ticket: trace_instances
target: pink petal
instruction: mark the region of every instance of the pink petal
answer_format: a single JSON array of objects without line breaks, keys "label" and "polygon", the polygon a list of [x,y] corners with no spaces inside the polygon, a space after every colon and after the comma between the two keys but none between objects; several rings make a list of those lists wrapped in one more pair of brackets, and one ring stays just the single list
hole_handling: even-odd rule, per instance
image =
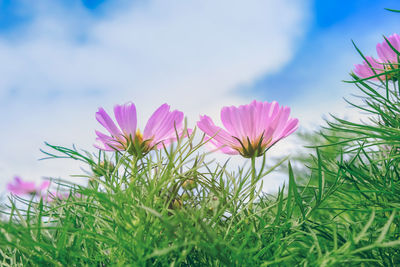
[{"label": "pink petal", "polygon": [[223,125],[227,130],[231,136],[235,136],[237,138],[242,139],[242,138],[244,134],[242,128],[241,122],[237,113],[237,107],[232,106],[230,107],[223,107],[221,111],[221,120]]},{"label": "pink petal", "polygon": [[11,182],[7,184],[7,189],[11,192],[18,195],[20,194],[24,194],[28,193],[33,192],[36,190],[36,187],[34,182],[28,182],[24,181],[20,178],[19,177],[15,177],[14,180],[15,184],[14,184]]},{"label": "pink petal", "polygon": [[137,123],[137,119],[136,108],[134,104],[132,103],[128,103],[124,105],[116,105],[114,108],[114,114],[119,125],[125,136],[130,136],[134,138],[136,133]]},{"label": "pink petal", "polygon": [[112,137],[106,135],[98,131],[95,131],[95,132],[97,136],[96,141],[97,142],[93,145],[97,148],[101,150],[110,151],[120,150],[124,150],[124,147],[122,143],[121,145],[121,142]]},{"label": "pink petal", "polygon": [[163,104],[154,112],[148,121],[146,125],[144,130],[143,135],[146,138],[152,138],[153,132],[154,129],[158,129],[160,124],[164,123],[163,122],[167,117],[169,113],[170,106],[166,104]]},{"label": "pink petal", "polygon": [[240,145],[237,140],[236,140],[227,132],[223,129],[215,125],[211,118],[205,115],[204,116],[200,116],[200,121],[197,122],[197,126],[205,133],[212,138],[217,142],[221,144],[225,144],[229,146],[239,147]]},{"label": "pink petal", "polygon": [[299,121],[297,118],[294,118],[290,119],[286,125],[286,126],[282,134],[283,137],[287,137],[288,136],[294,132],[298,129]]},{"label": "pink petal", "polygon": [[165,145],[169,144],[176,140],[176,131],[181,132],[183,131],[183,124],[184,114],[178,110],[170,111],[170,106],[166,104],[162,104],[153,114],[148,121],[146,125],[144,130],[143,135],[144,140],[151,140],[150,146],[155,146],[156,144],[157,148],[161,148]]},{"label": "pink petal", "polygon": [[151,134],[153,137],[155,142],[159,142],[165,139],[170,138],[175,138],[176,136],[176,129],[178,132],[182,130],[183,119],[184,117],[183,113],[179,111],[176,110],[167,115],[167,116],[162,123],[158,125],[158,128],[154,128],[151,130]]},{"label": "pink petal", "polygon": [[269,139],[273,133],[270,131],[274,131],[276,127],[277,121],[276,123],[276,118],[280,112],[281,109],[276,101],[274,101],[270,103],[269,102],[265,102],[261,103],[263,105],[258,108],[257,112],[259,113],[259,118],[260,120],[259,125],[257,131],[263,133],[263,137]]},{"label": "pink petal", "polygon": [[279,116],[276,117],[276,121],[277,123],[274,129],[275,130],[273,136],[275,137],[273,138],[278,138],[281,136],[285,126],[289,118],[290,112],[290,108],[288,107],[282,107]]},{"label": "pink petal", "polygon": [[37,192],[38,194],[42,190],[42,186],[46,186],[46,184],[51,182],[47,181],[43,182],[42,185],[37,188],[34,182],[30,182],[24,181],[19,177],[14,177],[14,181],[7,184],[7,189],[12,193],[18,195],[28,194]]},{"label": "pink petal", "polygon": [[43,181],[39,187],[39,191],[41,191],[45,190],[49,188],[51,182],[46,180],[47,181]]},{"label": "pink petal", "polygon": [[222,153],[232,155],[239,155],[240,153],[236,150],[232,148],[226,144],[223,144],[216,141],[215,139],[211,138],[207,140],[204,141],[207,141],[206,146],[211,150],[216,150]]},{"label": "pink petal", "polygon": [[[358,77],[363,79],[371,77],[381,73],[384,71],[384,66],[381,62],[377,60],[372,57],[366,56],[368,57],[365,57],[367,61],[365,61],[361,64],[356,64],[354,70],[354,72]],[[379,80],[377,79],[379,78],[375,77],[370,80]]]},{"label": "pink petal", "polygon": [[[377,53],[381,60],[388,63],[398,63],[397,57],[398,58],[397,54],[390,46],[386,40],[385,39],[382,43],[378,43],[376,47]],[[387,39],[391,45],[392,46],[399,52],[400,52],[400,36],[395,33],[387,38]]]},{"label": "pink petal", "polygon": [[110,117],[103,108],[99,108],[98,112],[96,112],[96,118],[99,123],[105,128],[107,129],[107,130],[112,136],[117,137],[122,135],[121,131],[119,130]]},{"label": "pink petal", "polygon": [[280,140],[288,136],[297,130],[298,126],[298,119],[294,119],[292,118],[287,121],[284,127],[283,131],[278,134],[274,135],[274,136],[269,146],[271,146],[273,145]]}]

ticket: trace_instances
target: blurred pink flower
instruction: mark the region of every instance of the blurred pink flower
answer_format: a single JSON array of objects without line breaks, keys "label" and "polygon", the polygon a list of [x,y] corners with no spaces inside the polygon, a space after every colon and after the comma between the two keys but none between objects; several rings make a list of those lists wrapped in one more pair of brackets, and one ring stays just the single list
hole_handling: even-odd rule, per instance
[{"label": "blurred pink flower", "polygon": [[[372,57],[367,56],[365,62],[364,60],[362,64],[356,64],[354,68],[354,72],[358,77],[363,79],[371,77],[379,74],[383,72],[385,67],[380,60],[375,59]],[[373,77],[375,78],[371,78],[371,80],[378,80],[378,77]]]},{"label": "blurred pink flower", "polygon": [[394,33],[394,34],[388,37],[387,40],[389,41],[390,45],[388,43],[386,40],[382,43],[378,43],[376,47],[377,53],[381,61],[386,63],[393,64],[398,64],[398,55],[390,46],[391,45],[398,52],[400,52],[400,37],[398,34]]},{"label": "blurred pink flower", "polygon": [[127,103],[123,105],[116,105],[114,108],[114,113],[119,129],[103,108],[99,108],[99,110],[96,114],[96,118],[101,125],[109,132],[110,136],[96,131],[97,136],[95,146],[96,148],[107,151],[126,150],[134,155],[145,154],[151,150],[156,148],[160,148],[176,140],[176,130],[179,134],[183,132],[183,120],[184,116],[182,112],[175,110],[170,112],[170,106],[166,104],[161,105],[152,115],[145,126],[143,134],[137,129],[137,121],[136,108],[133,103]]},{"label": "blurred pink flower", "polygon": [[20,177],[16,176],[15,175],[13,182],[8,183],[7,185],[7,189],[12,193],[16,195],[32,194],[36,194],[39,195],[44,191],[50,186],[50,181],[44,181],[38,186],[36,186],[34,182],[23,181]]},{"label": "blurred pink flower", "polygon": [[211,118],[205,115],[200,117],[200,121],[196,124],[206,135],[210,137],[209,142],[214,147],[224,153],[233,155],[238,154],[248,158],[256,156],[257,157],[262,155],[272,146],[280,140],[286,137],[295,131],[298,126],[298,119],[290,118],[290,108],[281,106],[276,102],[259,102],[255,100],[247,105],[224,107],[221,111],[221,120],[225,128],[225,130],[215,125]]}]

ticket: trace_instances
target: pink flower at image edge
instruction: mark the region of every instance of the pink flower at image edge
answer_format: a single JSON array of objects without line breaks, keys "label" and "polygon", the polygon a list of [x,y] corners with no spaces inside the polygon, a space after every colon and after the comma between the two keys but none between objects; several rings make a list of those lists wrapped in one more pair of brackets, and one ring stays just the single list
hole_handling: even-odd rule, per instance
[{"label": "pink flower at image edge", "polygon": [[[356,64],[353,71],[358,77],[364,79],[378,75],[382,73],[399,67],[399,57],[398,52],[400,52],[400,37],[398,34],[394,33],[383,41],[384,42],[376,44],[376,50],[379,58],[378,59],[368,56],[366,56],[362,64]],[[383,74],[379,76],[381,79],[385,79],[385,75]],[[378,77],[375,77],[370,80],[379,80]],[[390,75],[386,78],[391,78]]]},{"label": "pink flower at image edge", "polygon": [[378,55],[381,61],[387,63],[395,63],[395,64],[399,63],[398,60],[398,54],[393,49],[393,48],[399,52],[400,52],[400,37],[398,34],[394,33],[385,40],[381,43],[377,43],[376,50]]}]

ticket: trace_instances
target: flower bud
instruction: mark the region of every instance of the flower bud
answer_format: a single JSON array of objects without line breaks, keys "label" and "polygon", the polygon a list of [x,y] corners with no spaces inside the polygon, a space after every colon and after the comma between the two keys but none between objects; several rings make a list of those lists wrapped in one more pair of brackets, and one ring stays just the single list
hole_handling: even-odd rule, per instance
[{"label": "flower bud", "polygon": [[182,202],[180,199],[175,199],[172,204],[173,209],[177,209],[181,208],[183,203]]},{"label": "flower bud", "polygon": [[189,194],[185,193],[181,195],[183,196],[181,197],[183,201],[185,201],[189,200],[190,197]]},{"label": "flower bud", "polygon": [[195,188],[197,185],[197,184],[193,179],[189,179],[185,181],[184,181],[182,185],[183,188],[187,190],[191,190]]},{"label": "flower bud", "polygon": [[92,166],[92,170],[94,174],[96,177],[100,177],[106,175],[106,174],[114,171],[115,167],[113,163],[111,162],[106,162],[102,161],[97,165]]}]

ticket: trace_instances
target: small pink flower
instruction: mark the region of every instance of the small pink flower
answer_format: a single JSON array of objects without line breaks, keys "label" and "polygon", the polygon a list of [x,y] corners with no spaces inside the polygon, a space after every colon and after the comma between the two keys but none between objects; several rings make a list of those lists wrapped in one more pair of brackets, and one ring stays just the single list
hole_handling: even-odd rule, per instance
[{"label": "small pink flower", "polygon": [[377,44],[376,48],[378,56],[379,56],[381,61],[390,64],[398,64],[398,56],[396,52],[389,46],[391,45],[398,52],[400,52],[400,37],[398,34],[394,33],[394,34],[388,37],[387,40],[389,41],[390,45],[388,43],[385,39],[384,42]]},{"label": "small pink flower", "polygon": [[14,181],[7,184],[7,189],[12,193],[16,195],[32,194],[39,195],[44,191],[50,186],[50,181],[44,181],[38,186],[36,186],[34,182],[23,181],[20,177],[16,176],[15,175],[14,180]]},{"label": "small pink flower", "polygon": [[276,102],[259,102],[255,100],[247,105],[224,107],[221,111],[221,120],[225,128],[225,130],[215,125],[211,118],[205,115],[200,117],[200,121],[196,124],[206,135],[210,137],[209,142],[216,148],[224,153],[233,155],[238,154],[248,158],[261,156],[272,146],[280,140],[286,137],[295,131],[298,126],[298,119],[290,118],[290,108],[281,106]]},{"label": "small pink flower", "polygon": [[160,148],[176,140],[176,132],[183,133],[183,120],[184,116],[182,112],[175,110],[170,112],[170,106],[166,104],[161,105],[152,115],[148,121],[144,129],[143,134],[137,129],[137,121],[136,108],[133,103],[129,103],[122,105],[116,105],[114,108],[114,114],[119,127],[117,127],[113,121],[103,108],[99,108],[99,110],[96,114],[96,118],[101,125],[108,131],[110,135],[104,134],[96,130],[97,136],[95,146],[96,148],[107,151],[126,150],[132,154],[137,155],[143,155],[153,149]]},{"label": "small pink flower", "polygon": [[[379,74],[385,71],[385,67],[380,60],[375,59],[372,57],[367,56],[365,62],[364,60],[362,64],[356,64],[354,68],[354,72],[358,77],[363,79],[371,77]],[[373,77],[375,78],[371,78],[371,80],[378,80],[378,77]]]}]

